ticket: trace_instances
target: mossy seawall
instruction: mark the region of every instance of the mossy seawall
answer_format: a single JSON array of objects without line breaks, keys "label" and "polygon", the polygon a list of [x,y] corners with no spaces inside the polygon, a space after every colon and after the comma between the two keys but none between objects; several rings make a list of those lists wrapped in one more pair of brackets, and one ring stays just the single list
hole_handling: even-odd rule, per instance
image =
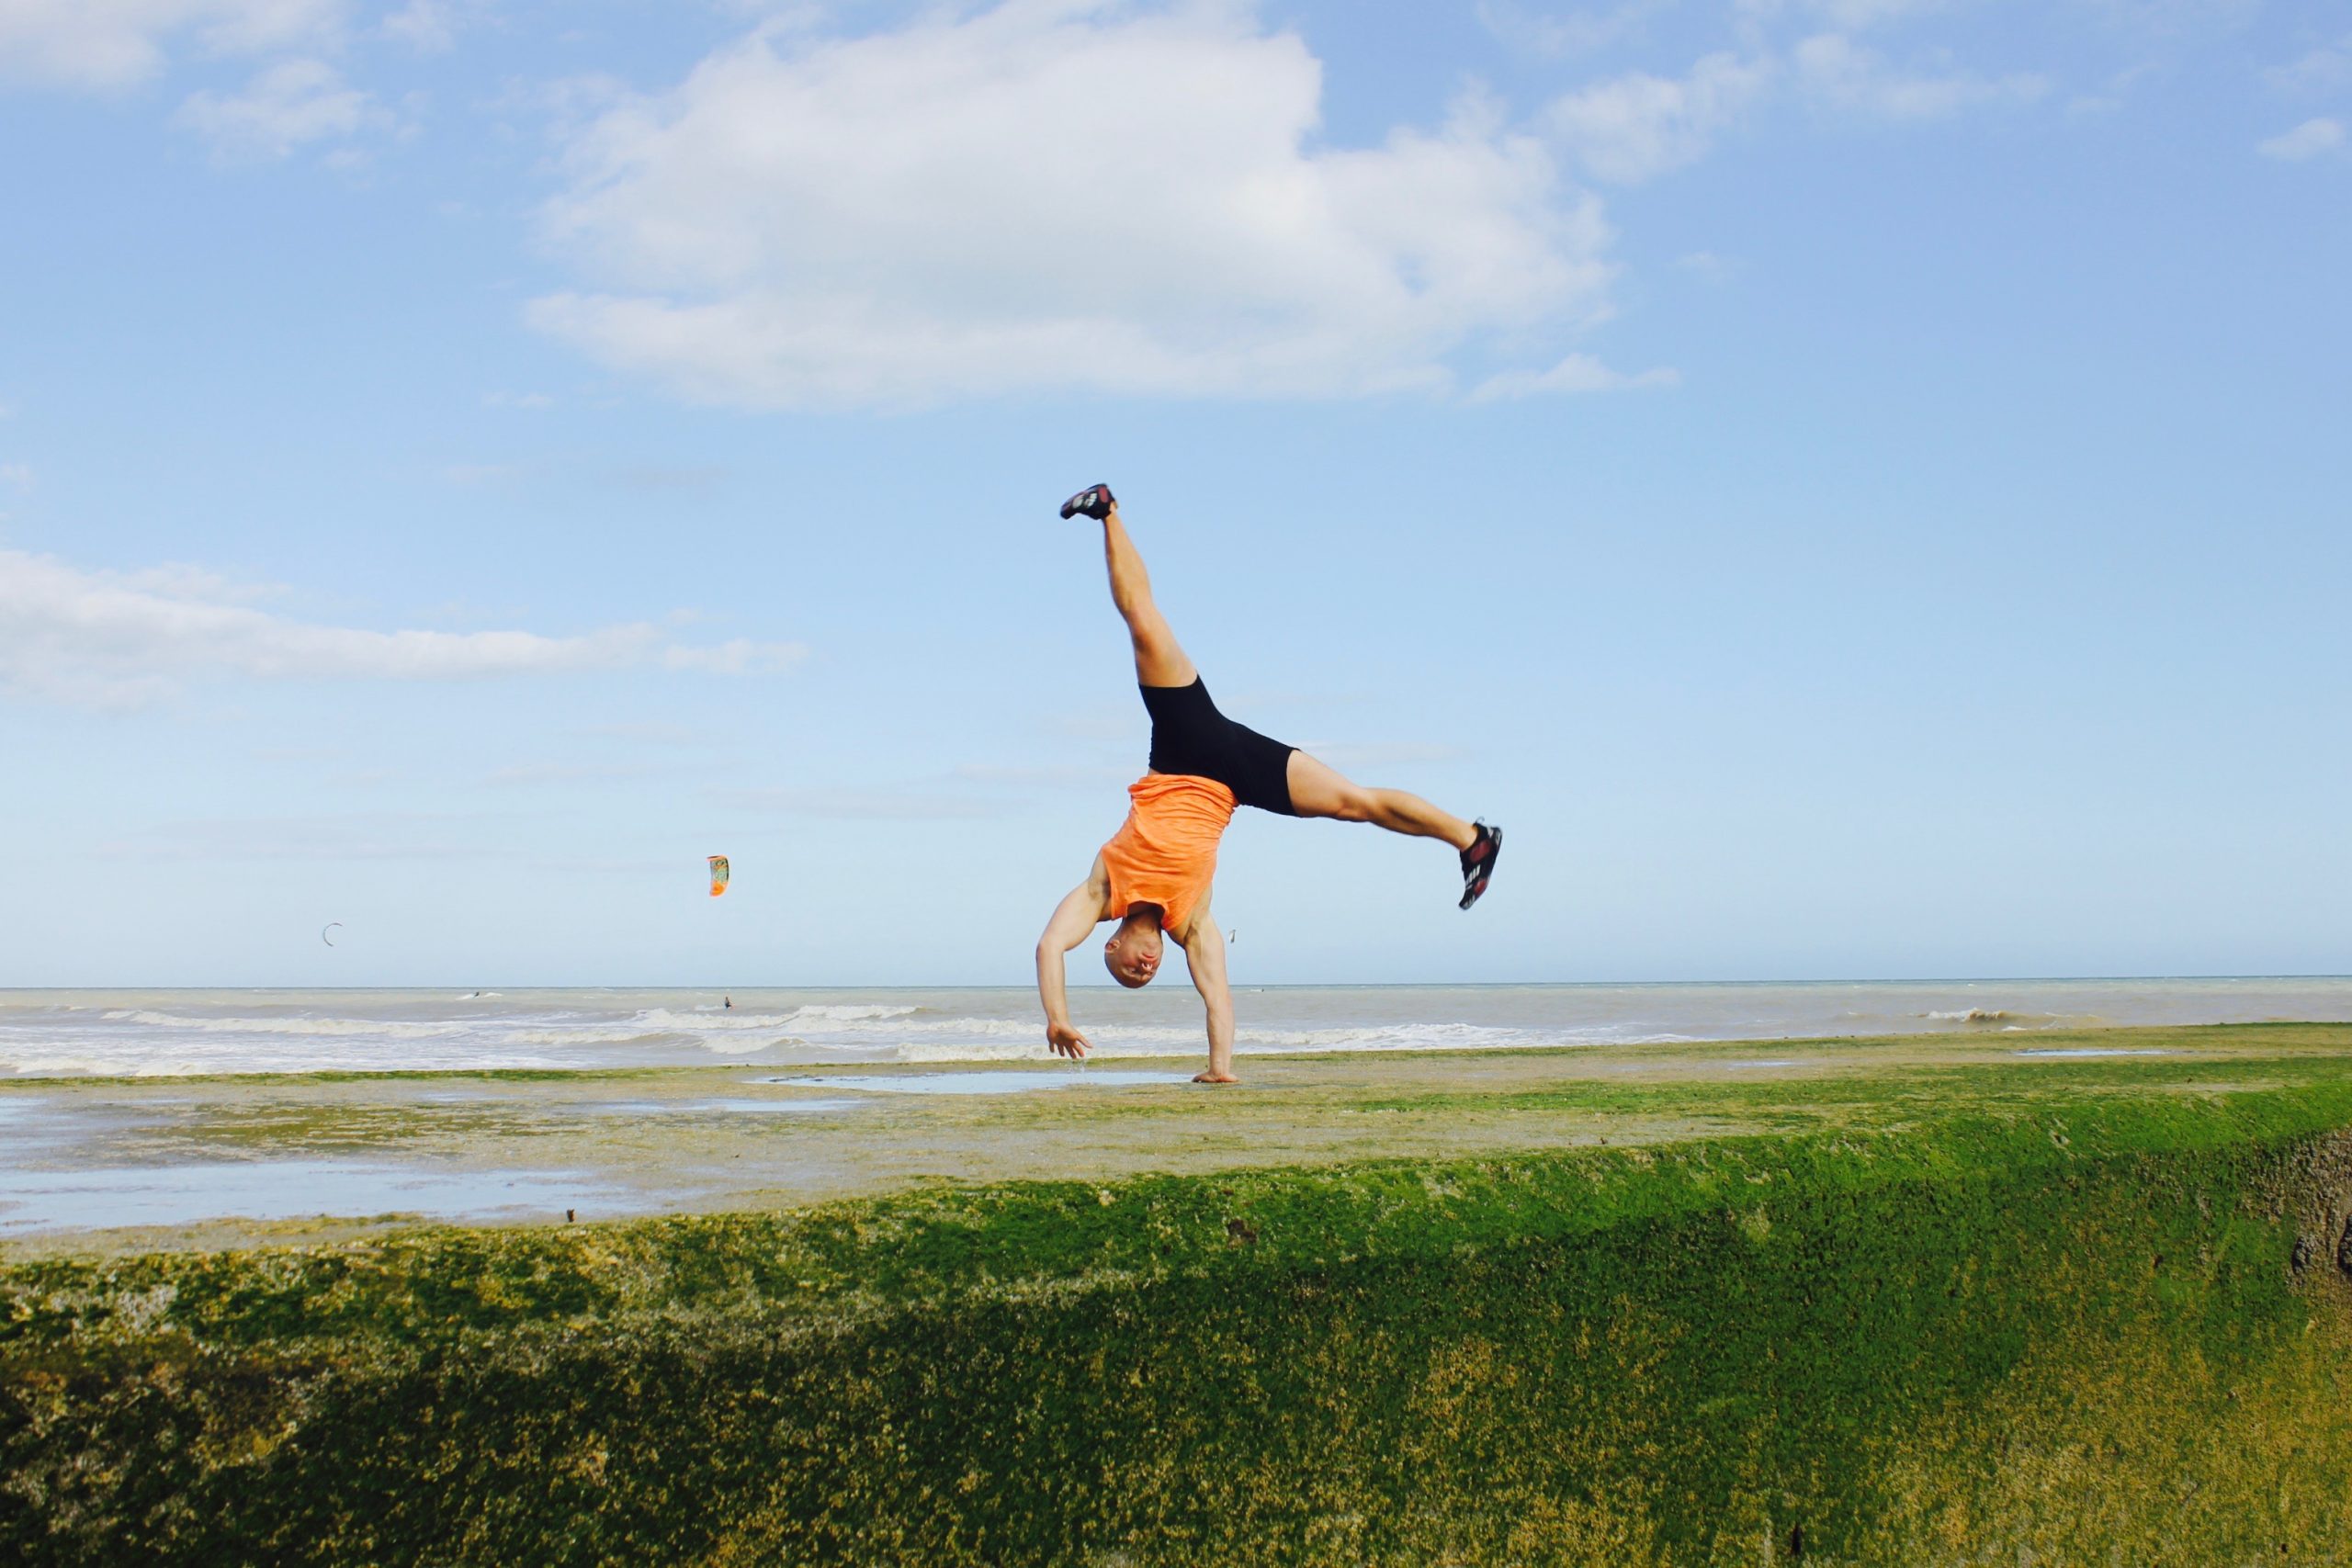
[{"label": "mossy seawall", "polygon": [[1220,1563],[2352,1562],[2352,1309],[2336,1256],[2352,1205],[2352,1084],[2321,1081],[2249,1092],[2098,1098],[1929,1117],[1908,1125],[1535,1155],[931,1191],[793,1212],[533,1231],[425,1230],[339,1247],[18,1263],[0,1274],[0,1557],[20,1562]]}]

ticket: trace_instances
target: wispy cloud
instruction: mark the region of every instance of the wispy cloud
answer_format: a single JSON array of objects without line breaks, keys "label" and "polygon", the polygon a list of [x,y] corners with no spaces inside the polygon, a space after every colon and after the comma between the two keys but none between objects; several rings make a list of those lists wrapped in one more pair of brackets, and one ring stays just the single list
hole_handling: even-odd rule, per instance
[{"label": "wispy cloud", "polygon": [[1674,264],[1679,269],[1711,284],[1724,284],[1735,280],[1741,272],[1741,263],[1736,259],[1708,251],[1695,251],[1677,257]]},{"label": "wispy cloud", "polygon": [[735,674],[781,671],[801,657],[798,645],[736,640],[707,646],[677,645],[651,623],[630,623],[565,637],[511,629],[464,633],[412,629],[385,631],[303,621],[256,607],[281,591],[239,586],[197,568],[175,567],[134,573],[84,570],[51,557],[0,549],[0,691],[60,702],[113,707],[135,706],[169,697],[194,679],[232,677],[313,680],[450,680],[639,667]]},{"label": "wispy cloud", "polygon": [[[1563,94],[1545,107],[1537,122],[1567,161],[1597,181],[1624,185],[1640,184],[1705,158],[1724,136],[1747,128],[1774,103],[1795,101],[1871,120],[1907,121],[1941,118],[1973,107],[2031,101],[2047,92],[2047,82],[2028,73],[1988,78],[1933,58],[1923,67],[1905,68],[1841,32],[1823,32],[1802,39],[1784,53],[1759,42],[1747,53],[1721,51],[1702,56],[1682,75],[1662,76],[1636,70]],[[1869,14],[1879,21],[1917,7],[1856,1],[1856,5],[1804,6],[1816,15]],[[1566,368],[1559,390],[1586,389],[1589,377]],[[1504,382],[1517,385],[1525,378],[1513,371]]]},{"label": "wispy cloud", "polygon": [[1639,36],[1652,19],[1673,8],[1677,0],[1623,0],[1615,6],[1566,11],[1538,10],[1513,0],[1481,0],[1475,11],[1481,24],[1500,41],[1517,51],[1557,58],[1589,54]]},{"label": "wispy cloud", "polygon": [[1978,105],[2030,102],[2045,95],[2050,85],[2041,76],[2022,73],[1991,79],[1959,69],[1908,71],[1894,65],[1877,52],[1833,32],[1801,41],[1791,57],[1807,96],[1831,107],[1896,121],[1938,119]]},{"label": "wispy cloud", "polygon": [[724,484],[731,476],[732,470],[721,465],[648,465],[613,470],[607,478],[616,486],[634,491],[675,493],[695,493],[710,491]]},{"label": "wispy cloud", "polygon": [[2275,68],[2264,73],[2270,85],[2283,91],[2301,93],[2326,92],[2352,85],[2352,32],[2331,43],[2313,48],[2286,66]]},{"label": "wispy cloud", "polygon": [[541,761],[507,765],[492,771],[483,782],[494,786],[516,786],[607,782],[639,778],[678,771],[677,764],[567,762]]},{"label": "wispy cloud", "polygon": [[2343,152],[2346,145],[2346,130],[2342,122],[2332,118],[2313,117],[2289,131],[2258,143],[2258,152],[2265,156],[2281,161],[2299,162],[2328,153]]},{"label": "wispy cloud", "polygon": [[491,814],[369,811],[329,815],[195,819],[162,823],[96,845],[92,852],[110,858],[196,861],[334,861],[472,859],[514,853],[489,830],[512,818]]},{"label": "wispy cloud", "polygon": [[1500,373],[1480,383],[1471,393],[1472,400],[1480,402],[1550,394],[1596,392],[1628,388],[1663,388],[1677,385],[1679,375],[1670,368],[1656,368],[1634,375],[1621,374],[1589,355],[1571,354],[1545,371],[1515,370]]},{"label": "wispy cloud", "polygon": [[490,18],[489,0],[411,0],[385,17],[379,28],[384,37],[403,44],[421,54],[442,54],[454,47],[459,33]]},{"label": "wispy cloud", "polygon": [[61,86],[99,90],[122,89],[152,77],[164,67],[169,48],[183,41],[209,55],[247,54],[328,42],[340,32],[348,7],[345,0],[6,0],[0,4],[0,74]]},{"label": "wispy cloud", "polygon": [[578,733],[592,738],[620,740],[633,744],[652,744],[672,747],[684,747],[707,743],[710,737],[688,726],[671,722],[613,722],[582,727]]},{"label": "wispy cloud", "polygon": [[1770,62],[1718,52],[1699,60],[1685,77],[1663,78],[1637,71],[1559,97],[1545,111],[1544,122],[1569,156],[1596,178],[1623,184],[1638,183],[1697,160],[1710,149],[1715,138],[1760,98],[1774,72]]},{"label": "wispy cloud", "polygon": [[1768,18],[1788,16],[1815,18],[1842,31],[1856,31],[1909,20],[1947,7],[1952,0],[1735,0],[1735,11],[1749,18]]},{"label": "wispy cloud", "polygon": [[312,142],[345,141],[364,132],[390,130],[397,120],[368,93],[347,85],[334,67],[316,59],[294,59],[275,63],[257,73],[243,92],[228,96],[203,90],[187,98],[175,118],[175,125],[208,141],[217,162],[282,160]]},{"label": "wispy cloud", "polygon": [[1140,773],[1143,765],[1139,761],[1126,766],[1091,765],[1025,765],[969,763],[956,768],[956,776],[981,784],[1016,789],[1088,790],[1122,790]]},{"label": "wispy cloud", "polygon": [[1014,802],[954,789],[856,788],[804,789],[775,787],[711,791],[710,797],[717,804],[745,809],[813,818],[854,820],[964,820],[1006,816],[1013,807]]}]

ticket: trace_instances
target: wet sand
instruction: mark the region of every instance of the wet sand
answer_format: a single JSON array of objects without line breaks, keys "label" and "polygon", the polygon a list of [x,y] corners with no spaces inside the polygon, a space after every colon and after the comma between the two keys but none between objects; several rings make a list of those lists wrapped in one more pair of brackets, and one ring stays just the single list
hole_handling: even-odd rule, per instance
[{"label": "wet sand", "polygon": [[1186,1082],[1198,1059],[1135,1060],[1081,1069],[1055,1062],[950,1072],[933,1067],[786,1070],[739,1066],[596,1072],[44,1080],[0,1085],[0,1257],[333,1239],[435,1219],[484,1224],[549,1224],[652,1213],[786,1207],[942,1181],[1117,1179],[1130,1175],[1601,1144],[1639,1145],[1899,1114],[1902,1101],[1967,1068],[1996,1068],[2017,1093],[2096,1087],[2103,1072],[2151,1076],[2186,1089],[2260,1083],[2262,1063],[2352,1050],[2352,1025],[2102,1031],[2015,1041],[1928,1037],[1473,1053],[1271,1056],[1241,1063],[1244,1083],[1215,1089]]}]

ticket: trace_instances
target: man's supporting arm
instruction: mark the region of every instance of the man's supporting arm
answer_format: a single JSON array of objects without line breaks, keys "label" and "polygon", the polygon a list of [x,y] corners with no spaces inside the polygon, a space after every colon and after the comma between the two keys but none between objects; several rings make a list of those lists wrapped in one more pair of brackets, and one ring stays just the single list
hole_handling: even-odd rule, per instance
[{"label": "man's supporting arm", "polygon": [[1102,919],[1108,884],[1099,857],[1092,874],[1058,903],[1035,949],[1039,991],[1046,1016],[1049,1044],[1056,1054],[1076,1058],[1084,1057],[1091,1045],[1070,1023],[1067,1004],[1065,954],[1086,939]]},{"label": "man's supporting arm", "polygon": [[1209,1069],[1194,1077],[1196,1082],[1227,1083],[1238,1081],[1233,1070],[1234,1017],[1226,967],[1226,942],[1222,932],[1204,908],[1193,917],[1183,944],[1192,978],[1205,1003],[1209,1056]]}]

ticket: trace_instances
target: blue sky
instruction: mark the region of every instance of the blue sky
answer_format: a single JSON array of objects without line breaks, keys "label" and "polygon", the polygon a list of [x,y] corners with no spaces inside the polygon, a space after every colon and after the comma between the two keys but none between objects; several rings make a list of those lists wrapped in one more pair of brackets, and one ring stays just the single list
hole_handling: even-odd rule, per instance
[{"label": "blue sky", "polygon": [[[2352,20],[2341,6],[2250,0],[1629,0],[1618,6],[663,4],[597,0],[0,0],[0,984],[1022,983],[1036,929],[1119,820],[1147,737],[1092,536],[1053,508],[1098,478],[1119,489],[1172,619],[1228,711],[1354,773],[1507,825],[1510,850],[1488,903],[1459,915],[1449,854],[1361,828],[1239,818],[1216,895],[1241,982],[2323,972],[2352,970],[2351,625]],[[732,856],[734,891],[704,897],[702,857]]]}]

